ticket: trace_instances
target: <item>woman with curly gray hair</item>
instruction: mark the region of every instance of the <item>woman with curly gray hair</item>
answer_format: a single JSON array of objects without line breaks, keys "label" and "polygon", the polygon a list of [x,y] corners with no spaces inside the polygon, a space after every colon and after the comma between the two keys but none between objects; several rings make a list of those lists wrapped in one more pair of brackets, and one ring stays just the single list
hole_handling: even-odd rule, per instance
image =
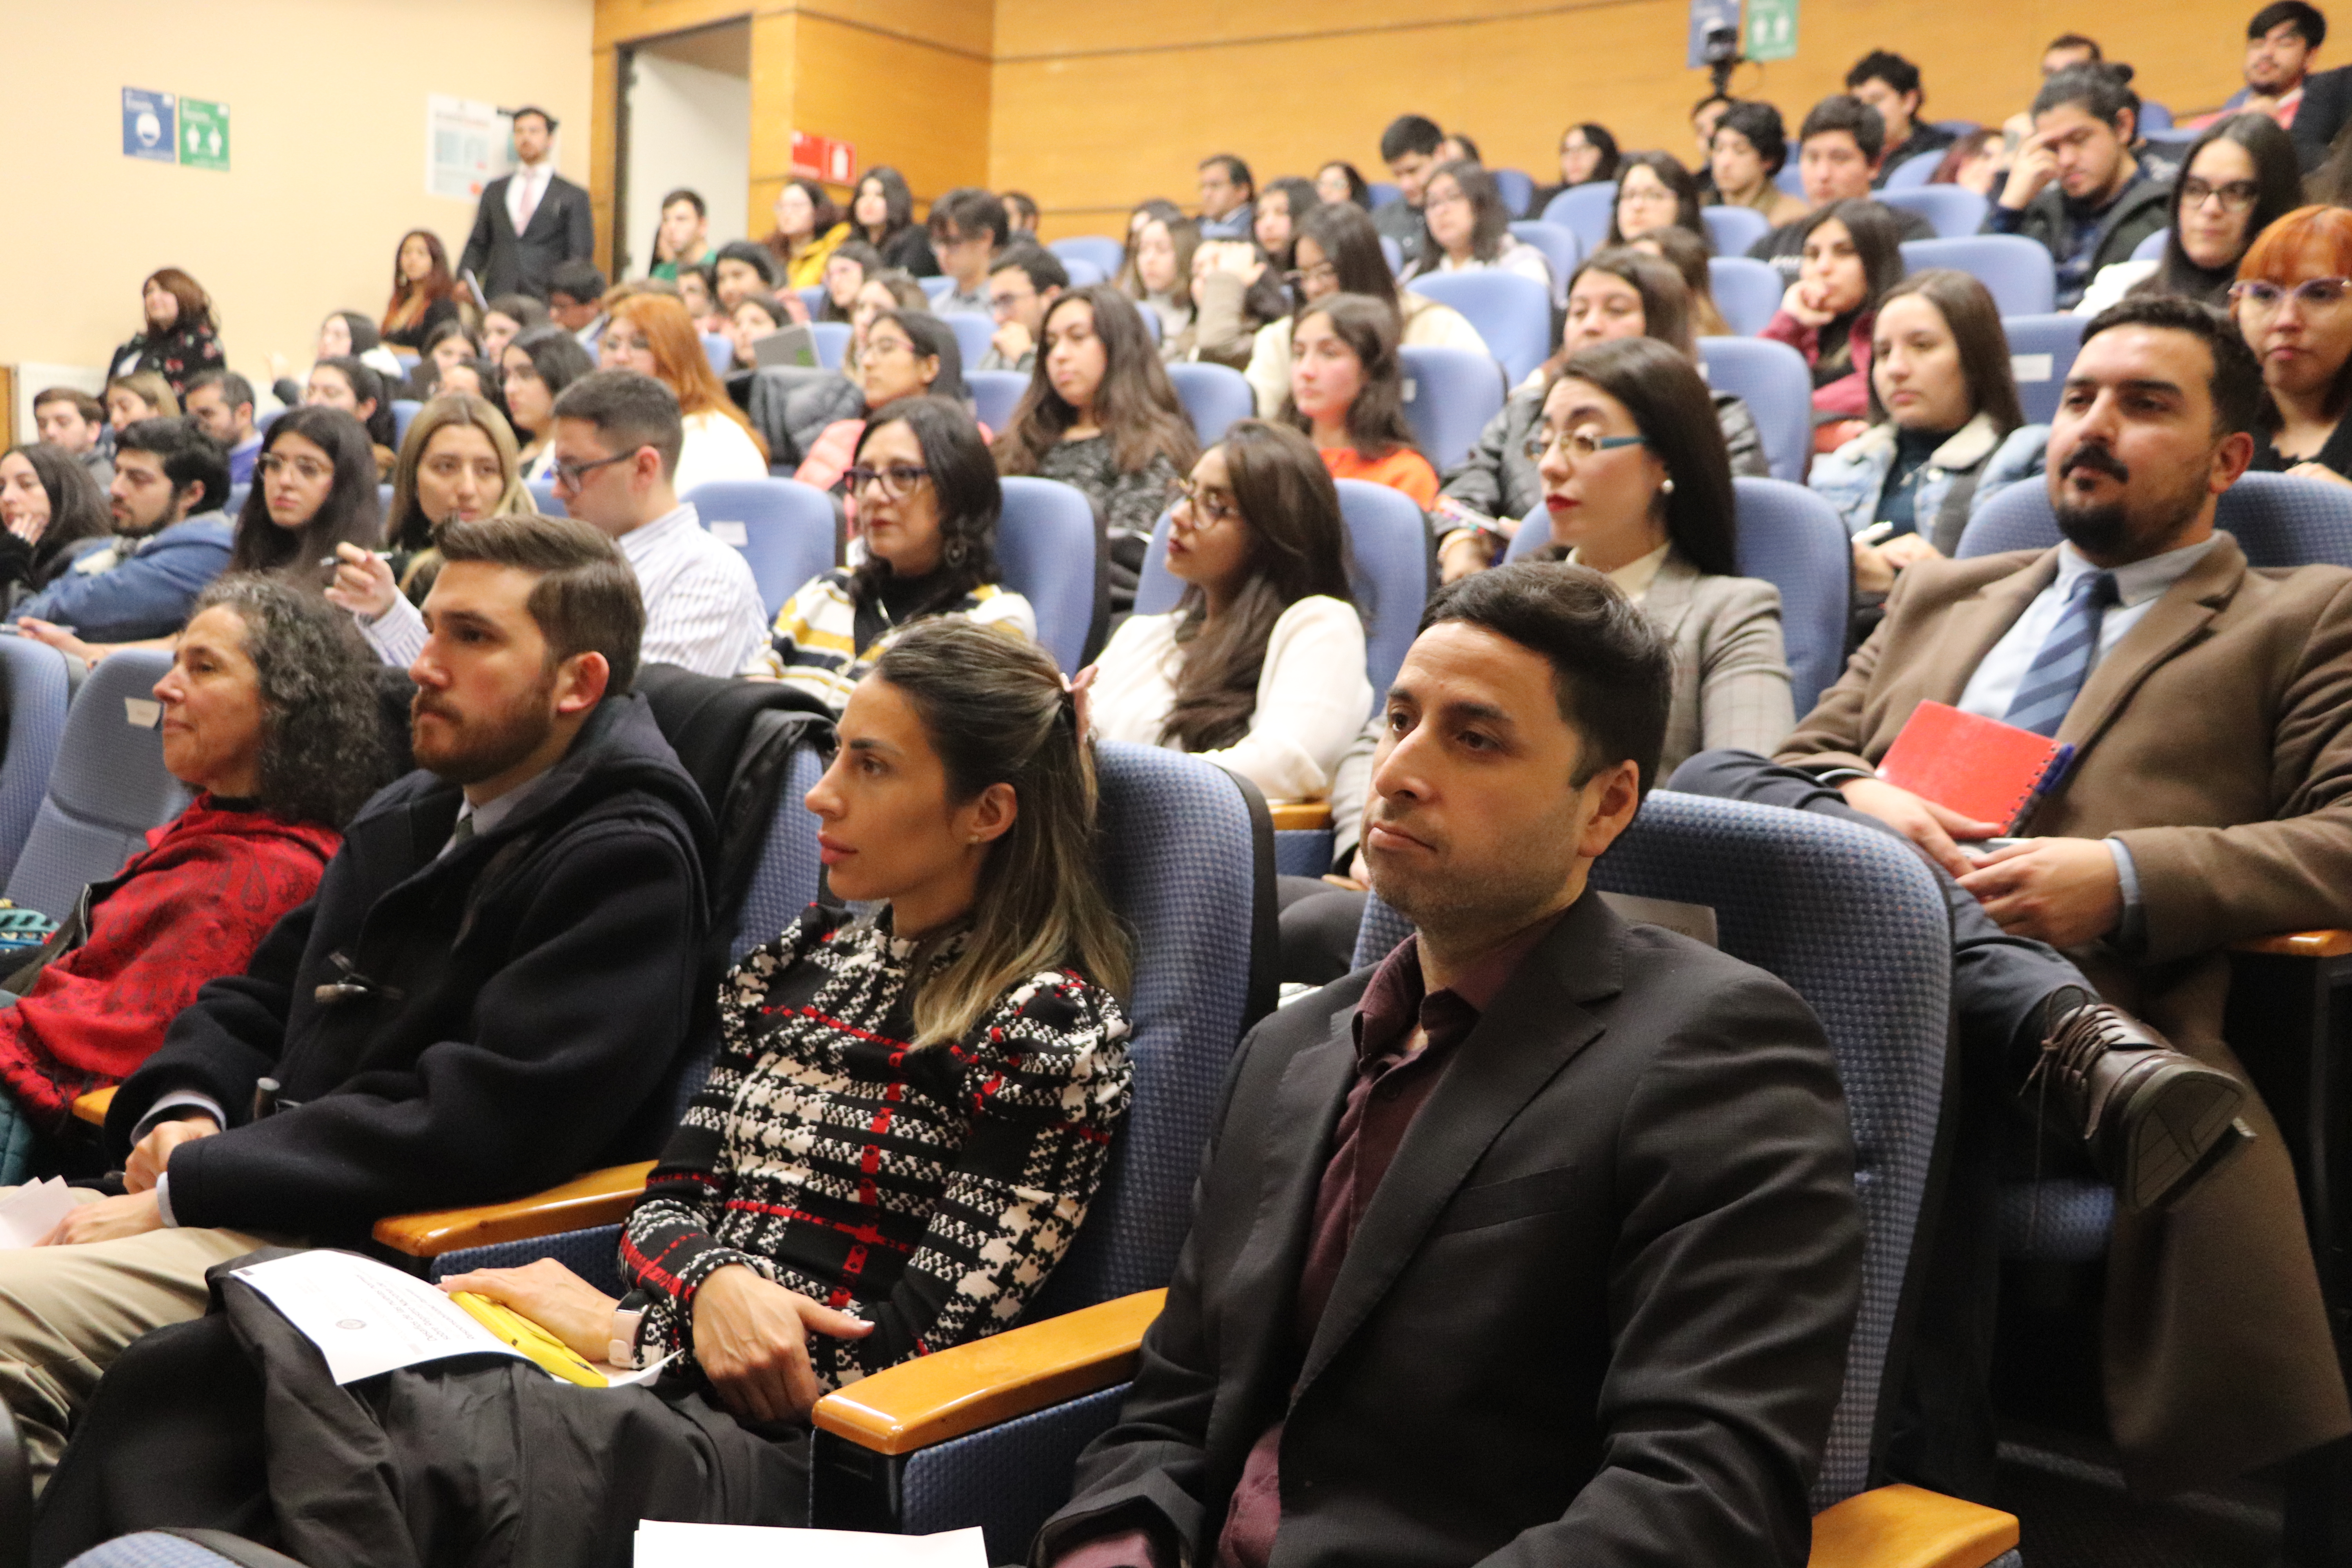
[{"label": "woman with curly gray hair", "polygon": [[196,794],[183,814],[155,830],[113,878],[89,885],[68,919],[5,982],[9,1005],[0,1013],[0,1184],[14,1184],[58,1158],[50,1141],[68,1128],[75,1098],[121,1081],[161,1043],[169,1023],[207,981],[240,972],[278,919],[310,898],[341,838],[340,828],[389,775],[367,658],[334,608],[285,581],[239,574],[217,579],[203,595],[152,693],[160,707],[164,765]]}]

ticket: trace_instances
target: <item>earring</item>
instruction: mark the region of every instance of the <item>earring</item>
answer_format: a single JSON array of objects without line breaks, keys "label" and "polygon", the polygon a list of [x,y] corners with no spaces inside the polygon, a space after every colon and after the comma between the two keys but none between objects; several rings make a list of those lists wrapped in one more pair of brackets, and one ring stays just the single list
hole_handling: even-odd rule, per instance
[{"label": "earring", "polygon": [[1662,495],[1671,496],[1675,489],[1672,477],[1662,479],[1660,489]]}]

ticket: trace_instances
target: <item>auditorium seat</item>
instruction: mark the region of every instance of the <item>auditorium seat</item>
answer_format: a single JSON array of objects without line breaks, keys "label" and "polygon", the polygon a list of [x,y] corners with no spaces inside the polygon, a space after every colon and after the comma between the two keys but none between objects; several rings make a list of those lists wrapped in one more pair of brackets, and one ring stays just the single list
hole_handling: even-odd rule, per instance
[{"label": "auditorium seat", "polygon": [[954,291],[954,281],[943,276],[936,276],[917,279],[922,290],[934,306]]},{"label": "auditorium seat", "polygon": [[1092,262],[1082,258],[1064,257],[1062,262],[1073,288],[1086,287],[1108,280],[1108,275]]},{"label": "auditorium seat", "polygon": [[1019,402],[1033,379],[1029,374],[1006,370],[967,371],[964,375],[967,389],[972,396],[976,419],[992,432],[1000,435],[1008,428]]},{"label": "auditorium seat", "polygon": [[1392,278],[1401,273],[1403,267],[1403,256],[1401,245],[1393,237],[1382,235],[1378,238],[1383,258]]},{"label": "auditorium seat", "polygon": [[1177,363],[1165,365],[1166,373],[1204,448],[1221,439],[1228,427],[1236,421],[1255,417],[1255,394],[1240,372],[1214,363]]},{"label": "auditorium seat", "polygon": [[1791,153],[1774,178],[1776,187],[1789,195],[1803,199],[1805,195],[1801,175],[1800,160],[1792,147]]},{"label": "auditorium seat", "polygon": [[2167,106],[2159,102],[2144,99],[2139,101],[2138,128],[2144,135],[2170,132],[2174,126],[2173,114]]},{"label": "auditorium seat", "polygon": [[714,374],[724,376],[732,364],[733,348],[731,341],[720,332],[703,332],[698,335],[708,361]]},{"label": "auditorium seat", "polygon": [[1399,350],[1405,414],[1419,447],[1441,475],[1462,460],[1488,420],[1502,408],[1505,395],[1502,377],[1495,360],[1472,349],[1406,344]]},{"label": "auditorium seat", "polygon": [[394,449],[404,444],[408,430],[423,405],[418,400],[396,397],[389,403],[395,431]]},{"label": "auditorium seat", "polygon": [[824,305],[826,290],[822,284],[803,287],[794,291],[801,300],[812,324],[815,323]]},{"label": "auditorium seat", "polygon": [[836,563],[836,519],[833,501],[824,492],[791,479],[709,482],[696,487],[679,499],[695,506],[702,527],[717,541],[739,550],[751,568],[767,617],[772,621],[793,592]]},{"label": "auditorium seat", "polygon": [[1583,247],[1575,233],[1562,226],[1531,218],[1511,222],[1507,228],[1513,237],[1541,250],[1551,268],[1553,280],[1552,298],[1555,306],[1564,301],[1569,283],[1581,259]]},{"label": "auditorium seat", "polygon": [[2144,237],[2135,247],[2129,258],[2133,261],[2162,261],[2170,231],[2168,227],[2157,230]]},{"label": "auditorium seat", "polygon": [[2078,351],[2085,318],[2067,311],[2042,315],[2008,317],[2003,321],[2014,375],[2026,421],[2036,424],[2049,424],[2057,410],[2065,380]]},{"label": "auditorium seat", "polygon": [[242,515],[244,507],[252,488],[251,483],[242,484],[233,484],[229,489],[226,501],[223,510],[226,516],[233,522]]},{"label": "auditorium seat", "polygon": [[1500,168],[1488,171],[1507,212],[1516,216],[1526,213],[1534,195],[1535,182],[1527,173],[1514,168]]},{"label": "auditorium seat", "polygon": [[2050,251],[2032,239],[2011,235],[1977,235],[1902,242],[1900,248],[1907,271],[1915,272],[1933,268],[1954,268],[1983,281],[2003,316],[2045,314],[2054,310],[2054,267]]},{"label": "auditorium seat", "polygon": [[1767,339],[1708,337],[1698,340],[1702,372],[1711,386],[1742,397],[1757,423],[1771,476],[1801,484],[1811,458],[1811,375],[1801,354],[1786,344]]},{"label": "auditorium seat", "polygon": [[1520,275],[1495,270],[1423,274],[1410,280],[1411,290],[1454,309],[1475,328],[1496,361],[1500,362],[1509,384],[1516,385],[1546,361],[1553,348],[1551,302],[1543,285]]},{"label": "auditorium seat", "polygon": [[5,750],[0,753],[0,885],[7,882],[32,831],[47,795],[66,728],[72,692],[67,656],[28,636],[0,635],[0,711],[5,714]]},{"label": "auditorium seat", "polygon": [[1752,207],[1714,205],[1701,208],[1701,217],[1717,258],[1746,258],[1747,251],[1769,234],[1772,226],[1763,215]]},{"label": "auditorium seat", "polygon": [[840,370],[853,334],[851,324],[839,322],[811,322],[808,327],[819,368],[830,371]]},{"label": "auditorium seat", "polygon": [[566,508],[555,493],[554,485],[551,479],[527,480],[525,487],[531,498],[535,507],[541,514],[561,517],[569,515]]},{"label": "auditorium seat", "polygon": [[992,314],[976,311],[952,311],[939,318],[954,332],[964,367],[976,366],[991,348],[996,323]]},{"label": "auditorium seat", "polygon": [[1037,638],[1066,676],[1077,672],[1092,652],[1108,610],[1108,555],[1092,505],[1082,492],[1058,481],[1034,477],[1013,477],[1003,479],[1003,507],[996,542],[1002,584],[1027,598],[1036,616]]},{"label": "auditorium seat", "polygon": [[1575,233],[1587,253],[1604,246],[1611,226],[1616,193],[1615,181],[1591,183],[1564,189],[1549,200],[1541,215],[1542,221],[1561,225]]},{"label": "auditorium seat", "polygon": [[[2249,471],[2221,495],[2217,509],[2216,526],[2231,533],[2255,569],[2287,569],[2317,563],[2352,567],[2352,487],[2284,474]],[[1988,501],[1967,525],[1954,554],[1962,559],[2018,550],[2055,547],[2060,538],[2043,479],[2038,475],[2006,489]]]},{"label": "auditorium seat", "polygon": [[1115,278],[1124,260],[1124,249],[1120,240],[1104,236],[1076,236],[1052,241],[1046,248],[1067,264],[1074,260],[1083,261],[1095,267],[1104,279]]},{"label": "auditorium seat", "polygon": [[1378,210],[1402,199],[1401,188],[1393,184],[1386,182],[1370,182],[1367,186],[1370,210]]},{"label": "auditorium seat", "polygon": [[[173,662],[167,651],[135,647],[118,650],[91,668],[66,713],[45,791],[5,886],[7,900],[61,921],[70,912],[86,884],[112,876],[152,830],[177,815],[189,800],[189,792],[164,770],[161,741],[161,709],[151,689]],[[0,767],[0,782],[16,784]]]},{"label": "auditorium seat", "polygon": [[[1929,223],[1939,238],[1973,237],[1981,226],[1988,206],[1986,197],[1957,184],[1921,184],[1903,188],[1891,184],[1880,194],[1880,201],[1888,207],[1915,213]],[[1940,159],[1941,153],[1926,153],[1910,162]]]},{"label": "auditorium seat", "polygon": [[1769,264],[1738,253],[1713,257],[1708,261],[1710,288],[1718,309],[1734,333],[1747,338],[1758,335],[1768,326],[1785,295],[1787,286]]},{"label": "auditorium seat", "polygon": [[1156,347],[1161,342],[1163,335],[1163,321],[1156,310],[1139,306],[1138,312],[1141,319],[1148,337]]},{"label": "auditorium seat", "polygon": [[[1889,193],[1906,192],[1927,188],[1931,178],[1946,154],[1946,149],[1937,149],[1906,157],[1888,173],[1880,194],[1883,201]],[[1952,186],[1937,188],[1960,188]]]}]

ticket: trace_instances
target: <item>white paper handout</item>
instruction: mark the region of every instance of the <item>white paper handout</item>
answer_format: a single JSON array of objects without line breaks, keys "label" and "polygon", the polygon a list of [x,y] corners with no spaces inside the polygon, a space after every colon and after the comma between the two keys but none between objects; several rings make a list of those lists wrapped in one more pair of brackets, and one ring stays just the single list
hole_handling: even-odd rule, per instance
[{"label": "white paper handout", "polygon": [[635,1538],[634,1568],[990,1568],[982,1531],[977,1527],[924,1536],[907,1536],[845,1531],[734,1526],[643,1521]]},{"label": "white paper handout", "polygon": [[39,1244],[63,1218],[79,1206],[65,1181],[53,1177],[18,1186],[0,1205],[0,1250],[32,1247]]}]

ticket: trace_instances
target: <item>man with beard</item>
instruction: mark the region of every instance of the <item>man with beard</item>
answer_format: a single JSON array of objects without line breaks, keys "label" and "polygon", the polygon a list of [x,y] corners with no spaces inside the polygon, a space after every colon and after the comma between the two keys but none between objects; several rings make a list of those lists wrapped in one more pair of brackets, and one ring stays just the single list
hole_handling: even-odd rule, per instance
[{"label": "man with beard", "polygon": [[[2331,565],[2258,574],[2215,521],[2218,498],[2248,467],[2262,399],[2261,368],[2227,317],[2192,300],[2154,297],[2121,302],[2090,321],[2051,429],[2046,483],[2064,542],[2053,550],[1930,563],[1897,584],[1882,624],[1771,762],[1739,752],[1705,752],[1678,770],[1674,786],[1847,816],[1902,834],[1944,875],[1954,921],[1962,1135],[1927,1307],[1914,1372],[1913,1424],[1893,1456],[1898,1476],[1981,1497],[1990,1476],[1990,1214],[2004,1098],[2028,1089],[2057,1127],[2118,1190],[2103,1333],[2109,1424],[2136,1481],[2157,1489],[2207,1483],[2275,1462],[2352,1431],[2290,1163],[2275,1126],[2220,1036],[2229,942],[2287,931],[2352,923],[2352,573]],[[2032,808],[2021,838],[1989,847],[2007,825],[1969,821],[1874,774],[1920,700],[1937,700],[2072,744],[2072,770]]]},{"label": "man with beard", "polygon": [[115,533],[112,542],[84,550],[47,589],[17,605],[17,616],[63,625],[89,643],[124,642],[172,637],[181,628],[199,595],[229,563],[233,523],[224,513],[231,482],[226,454],[192,418],[174,416],[135,421],[118,433],[109,496]]},{"label": "man with beard", "polygon": [[611,542],[582,522],[525,515],[446,523],[437,537],[446,563],[425,605],[428,638],[412,667],[415,773],[375,795],[351,824],[311,901],[279,921],[243,973],[212,981],[173,1023],[163,1046],[118,1091],[104,1132],[127,1191],[86,1202],[37,1248],[0,1253],[0,1388],[42,1479],[104,1369],[138,1335],[205,1310],[206,1268],[277,1238],[362,1247],[375,1220],[398,1213],[509,1200],[598,1166],[652,1155],[671,1122],[667,1089],[700,993],[712,826],[704,803],[631,687],[643,617],[635,578]]},{"label": "man with beard", "polygon": [[1860,1293],[1862,1246],[1849,1126],[1830,1051],[1814,1015],[1779,980],[1694,941],[1620,920],[1587,886],[1591,865],[1631,825],[1663,745],[1673,656],[1654,626],[1597,572],[1527,563],[1471,575],[1437,593],[1390,694],[1365,816],[1371,885],[1417,929],[1385,959],[1276,1013],[1239,1047],[1181,1259],[1118,1422],[1081,1458],[1073,1500],[1048,1522],[1032,1560],[1057,1568],[1301,1563],[1803,1564],[1811,1537],[1807,1491],[1820,1461]]}]

